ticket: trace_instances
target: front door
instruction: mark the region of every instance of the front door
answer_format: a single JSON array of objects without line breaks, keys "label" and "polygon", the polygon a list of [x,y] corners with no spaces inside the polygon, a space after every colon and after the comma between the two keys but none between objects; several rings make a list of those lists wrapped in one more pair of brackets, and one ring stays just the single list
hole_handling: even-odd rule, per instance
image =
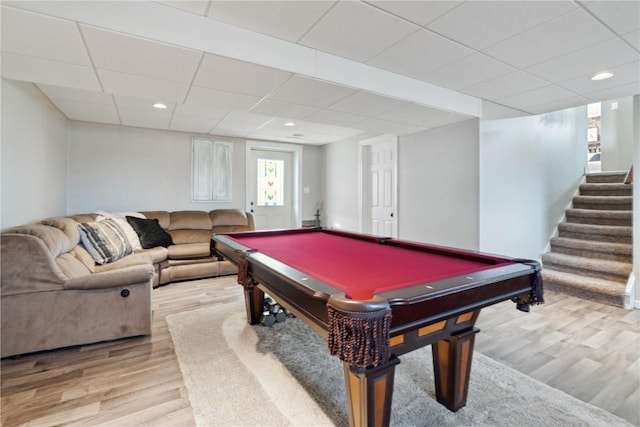
[{"label": "front door", "polygon": [[262,230],[290,228],[294,227],[292,195],[293,173],[291,152],[251,149],[248,164],[248,178],[249,210],[254,214],[256,229]]}]

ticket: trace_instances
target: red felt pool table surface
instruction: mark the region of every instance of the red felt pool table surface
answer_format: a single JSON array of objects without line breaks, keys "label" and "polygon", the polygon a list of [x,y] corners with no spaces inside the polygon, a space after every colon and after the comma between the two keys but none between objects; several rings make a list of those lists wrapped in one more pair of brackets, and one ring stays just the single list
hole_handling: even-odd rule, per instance
[{"label": "red felt pool table surface", "polygon": [[227,236],[243,245],[259,252],[324,282],[344,292],[351,299],[370,299],[373,295],[402,288],[436,281],[454,276],[469,274],[483,270],[513,263],[509,260],[477,253],[404,242],[399,246],[395,245],[392,239],[385,243],[333,234],[329,231],[293,233],[254,236],[250,234],[243,236],[241,232]]}]

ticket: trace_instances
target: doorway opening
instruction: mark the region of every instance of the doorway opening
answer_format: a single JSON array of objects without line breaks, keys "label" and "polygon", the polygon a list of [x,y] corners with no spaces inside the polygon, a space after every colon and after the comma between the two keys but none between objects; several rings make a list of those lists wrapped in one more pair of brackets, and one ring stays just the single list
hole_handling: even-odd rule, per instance
[{"label": "doorway opening", "polygon": [[601,103],[597,103],[587,104],[587,121],[588,125],[587,133],[588,137],[587,156],[587,173],[596,173],[601,172],[601,157],[602,153],[601,146]]}]

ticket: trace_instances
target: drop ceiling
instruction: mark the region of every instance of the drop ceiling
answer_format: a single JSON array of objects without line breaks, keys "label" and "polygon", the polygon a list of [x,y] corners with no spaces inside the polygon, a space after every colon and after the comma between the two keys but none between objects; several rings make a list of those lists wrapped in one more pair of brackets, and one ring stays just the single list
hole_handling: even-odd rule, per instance
[{"label": "drop ceiling", "polygon": [[[384,134],[405,135],[477,117],[490,119],[547,112],[640,93],[640,1],[360,1],[336,1],[42,1],[3,1],[1,8],[1,77],[34,83],[68,119],[75,120],[234,137],[317,144]],[[615,74],[609,80],[593,81],[590,77],[603,70]],[[168,108],[159,111],[151,105],[162,101]]]}]

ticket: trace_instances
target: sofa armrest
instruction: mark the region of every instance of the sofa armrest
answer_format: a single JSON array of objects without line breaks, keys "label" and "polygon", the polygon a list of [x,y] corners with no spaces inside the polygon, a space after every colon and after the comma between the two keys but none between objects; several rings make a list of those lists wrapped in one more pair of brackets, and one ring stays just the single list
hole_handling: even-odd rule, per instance
[{"label": "sofa armrest", "polygon": [[80,290],[103,289],[130,285],[149,281],[150,284],[154,271],[153,265],[140,265],[125,267],[120,269],[94,273],[86,276],[70,278],[64,284],[64,288],[70,290]]}]

